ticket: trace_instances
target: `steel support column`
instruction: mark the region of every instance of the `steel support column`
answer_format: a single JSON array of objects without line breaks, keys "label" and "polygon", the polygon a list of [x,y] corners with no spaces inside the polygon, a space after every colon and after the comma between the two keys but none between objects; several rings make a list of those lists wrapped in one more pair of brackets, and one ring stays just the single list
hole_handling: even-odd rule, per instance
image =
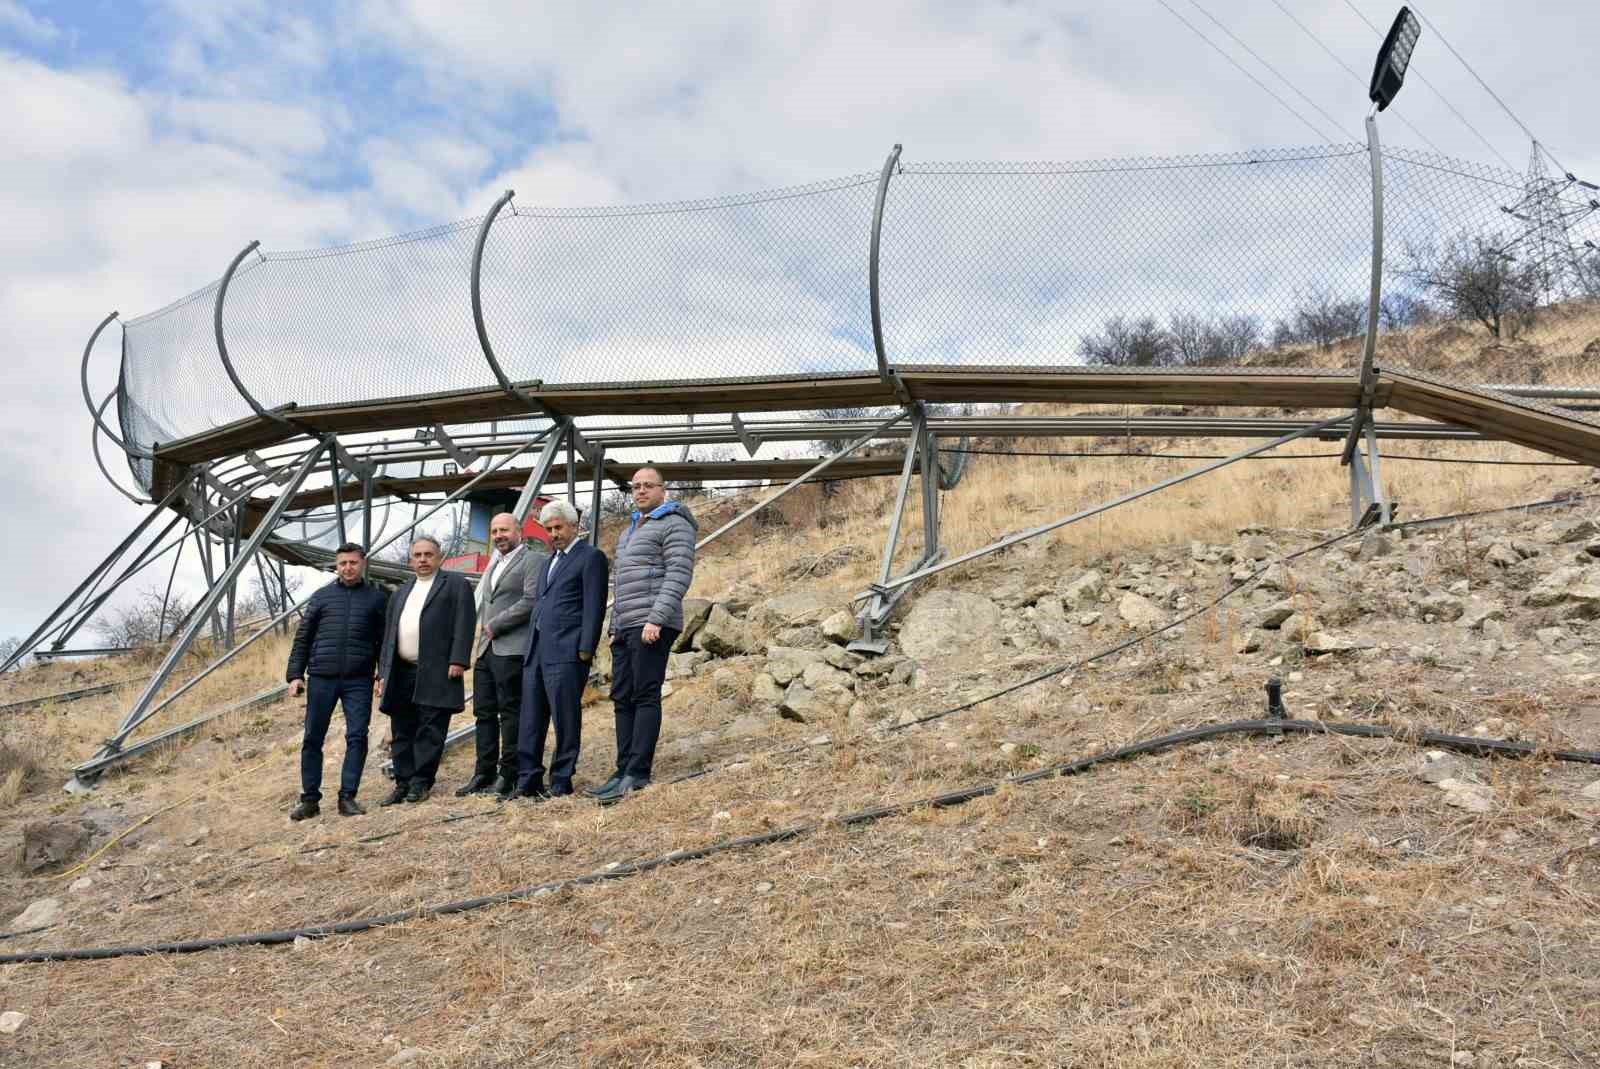
[{"label": "steel support column", "polygon": [[0,673],[8,671],[17,663],[32,652],[34,646],[47,634],[55,623],[80,597],[100,580],[144,534],[166,507],[173,503],[185,488],[184,483],[172,489],[84,579],[0,666]]},{"label": "steel support column", "polygon": [[116,752],[131,732],[152,715],[151,708],[160,690],[190,648],[204,624],[204,617],[214,611],[227,590],[231,589],[243,567],[264,543],[288,504],[315,466],[322,454],[332,448],[333,438],[329,436],[307,452],[293,477],[279,495],[241,551],[234,556],[223,573],[213,583],[192,617],[113,734],[102,746],[99,756]]},{"label": "steel support column", "polygon": [[907,412],[902,411],[856,439],[839,452],[824,459],[757,504],[745,510],[699,541],[696,546],[697,551],[704,548],[729,531],[844,458],[853,454],[905,417]]},{"label": "steel support column", "polygon": [[1376,382],[1375,351],[1379,320],[1383,262],[1383,175],[1382,158],[1374,107],[1365,120],[1371,178],[1372,210],[1372,229],[1369,301],[1360,378],[1360,399],[1343,448],[1341,464],[1350,465],[1355,452],[1358,440],[1365,425],[1370,422]]},{"label": "steel support column", "polygon": [[590,543],[598,548],[600,543],[601,531],[602,500],[604,480],[605,446],[600,444],[596,449],[593,467],[593,485],[590,512]]},{"label": "steel support column", "polygon": [[[887,642],[882,636],[882,630],[902,594],[887,589],[892,573],[912,477],[917,467],[918,460],[929,442],[925,405],[918,403],[911,407],[912,427],[907,441],[893,509],[880,562],[879,580],[858,618],[860,634],[847,648],[856,652],[880,654],[887,650]],[[929,488],[932,484],[925,473],[923,479],[924,525],[936,525],[935,504],[929,504]],[[923,554],[911,567],[912,572],[927,564],[935,551],[933,545],[925,543]],[[928,460],[922,457],[922,471],[927,472]]]},{"label": "steel support column", "polygon": [[1344,415],[1293,431],[1270,441],[1064,517],[1007,537],[949,560],[922,567],[891,580],[886,577],[857,598],[879,598],[929,576],[994,553],[1084,519],[1089,518],[1224,467],[1274,449],[1289,442],[1347,422],[1353,415]]},{"label": "steel support column", "polygon": [[550,471],[563,443],[568,444],[570,457],[570,437],[573,431],[573,420],[564,418],[551,428],[544,448],[529,475],[514,507],[513,514],[520,530],[531,507]]}]

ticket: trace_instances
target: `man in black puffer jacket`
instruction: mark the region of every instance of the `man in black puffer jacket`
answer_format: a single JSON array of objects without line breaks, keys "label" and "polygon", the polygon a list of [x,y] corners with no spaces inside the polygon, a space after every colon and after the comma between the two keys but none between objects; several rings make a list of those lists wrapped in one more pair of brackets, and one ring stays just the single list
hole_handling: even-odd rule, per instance
[{"label": "man in black puffer jacket", "polygon": [[[336,581],[320,588],[308,600],[292,645],[286,675],[292,697],[307,694],[307,709],[301,753],[301,798],[289,816],[296,821],[315,816],[320,812],[323,748],[335,703],[342,705],[346,726],[346,749],[340,780],[337,811],[345,817],[365,812],[355,801],[367,753],[375,669],[384,632],[387,594],[364,579],[365,553],[362,547],[348,542],[337,549],[335,561]],[[302,678],[309,675],[309,688]]]}]

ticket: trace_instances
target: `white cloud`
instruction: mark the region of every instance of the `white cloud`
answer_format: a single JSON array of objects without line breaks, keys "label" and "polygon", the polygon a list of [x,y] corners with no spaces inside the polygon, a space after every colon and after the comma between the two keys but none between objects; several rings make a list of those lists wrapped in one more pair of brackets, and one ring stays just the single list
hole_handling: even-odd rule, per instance
[{"label": "white cloud", "polygon": [[[169,0],[150,39],[165,49],[159,78],[135,90],[117,71],[56,67],[0,52],[0,96],[8,105],[6,164],[0,171],[0,320],[8,324],[3,353],[20,422],[0,445],[1,500],[11,513],[50,516],[54,567],[16,570],[0,594],[0,635],[26,629],[138,516],[93,470],[77,381],[77,356],[90,329],[110,308],[146,313],[210,281],[251,237],[270,249],[311,248],[480,213],[509,185],[521,206],[573,206],[715,196],[877,170],[892,142],[905,142],[907,159],[1086,159],[1214,151],[1311,142],[1313,134],[1156,5],[1021,2],[741,5],[708,2],[637,8],[549,4],[532,17],[524,4],[374,0],[315,18],[264,0]],[[683,324],[703,321],[721,359],[738,367],[759,349],[788,362],[855,358],[857,313],[816,298],[821,285],[793,268],[820,233],[799,232],[758,249],[725,241],[751,271],[730,279],[699,263],[679,277],[649,270],[642,240],[609,261],[598,301],[576,285],[562,293],[561,312],[603,324],[607,311],[669,292],[683,323],[626,323],[567,352],[647,368],[683,359]],[[1514,5],[1507,0],[1466,0],[1441,12],[1441,27],[1568,165],[1591,178],[1600,170],[1585,106],[1600,84],[1586,51],[1600,17],[1592,4]],[[1346,125],[1358,128],[1375,37],[1342,6],[1289,0],[1287,6],[1359,73],[1354,80],[1274,8],[1220,3],[1208,7]],[[405,319],[384,324],[381,305],[331,342],[309,318],[252,334],[240,320],[238,346],[256,381],[276,382],[286,397],[386,329],[420,353],[436,307],[463,333],[460,269],[448,256],[403,285],[442,281]],[[1415,64],[1517,166],[1527,154],[1520,132],[1427,34]],[[980,273],[1005,239],[1039,257],[1078,234],[1049,235],[978,214],[931,237],[930,251]],[[1387,144],[1416,144],[1404,116],[1450,153],[1479,160],[1490,154],[1416,77],[1382,121]],[[183,415],[239,410],[204,353],[164,403]],[[891,325],[919,344],[981,351],[950,308],[941,317],[904,314]],[[1170,278],[1141,281],[1151,301],[1179,288],[1199,292],[1223,234],[1172,229],[1206,251]],[[1013,344],[1041,348],[1074,329],[1074,310],[1047,292]],[[0,31],[40,44],[72,35],[10,0],[0,0]],[[536,317],[502,294],[490,314],[512,364]],[[333,66],[390,71],[394,90],[351,89],[329,76]],[[91,374],[97,399],[115,383],[116,331],[108,333]],[[1121,216],[1099,223],[1101,236],[1119,236],[1132,224]],[[340,279],[331,271],[314,276],[330,295]],[[356,189],[335,188],[355,172],[368,175]],[[1263,220],[1295,204],[1262,204]],[[551,113],[527,134],[528,114]]]},{"label": "white cloud", "polygon": [[32,13],[15,0],[0,0],[0,29],[8,29],[22,39],[31,43],[40,44],[53,42],[60,37],[60,30],[49,20]]}]

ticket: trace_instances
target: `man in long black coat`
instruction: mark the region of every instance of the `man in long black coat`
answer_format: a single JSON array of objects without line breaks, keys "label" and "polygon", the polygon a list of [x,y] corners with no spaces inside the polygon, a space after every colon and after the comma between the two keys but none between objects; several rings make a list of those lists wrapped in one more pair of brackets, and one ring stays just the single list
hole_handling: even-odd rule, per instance
[{"label": "man in long black coat", "polygon": [[338,812],[345,817],[365,812],[356,800],[367,752],[375,667],[385,626],[386,593],[364,580],[365,553],[360,545],[346,542],[335,554],[336,581],[319,588],[308,600],[293,641],[285,676],[293,697],[306,693],[307,707],[301,754],[301,796],[289,817],[297,821],[319,815],[324,744],[336,703],[343,706],[346,745],[338,793]]},{"label": "man in long black coat", "polygon": [[394,792],[379,804],[426,801],[434,784],[451,715],[465,706],[464,675],[470,660],[476,620],[473,590],[464,576],[439,569],[441,553],[438,541],[424,534],[412,543],[409,562],[415,574],[389,600],[385,634],[378,667],[380,710],[391,716],[391,753],[396,784]]}]

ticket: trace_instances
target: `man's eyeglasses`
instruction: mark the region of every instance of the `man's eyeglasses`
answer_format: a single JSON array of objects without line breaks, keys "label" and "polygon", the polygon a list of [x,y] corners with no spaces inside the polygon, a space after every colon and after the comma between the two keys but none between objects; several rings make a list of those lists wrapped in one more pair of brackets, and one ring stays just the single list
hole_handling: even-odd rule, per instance
[{"label": "man's eyeglasses", "polygon": [[663,484],[659,482],[643,481],[637,481],[629,484],[630,490],[636,490],[653,488],[662,486]]}]

